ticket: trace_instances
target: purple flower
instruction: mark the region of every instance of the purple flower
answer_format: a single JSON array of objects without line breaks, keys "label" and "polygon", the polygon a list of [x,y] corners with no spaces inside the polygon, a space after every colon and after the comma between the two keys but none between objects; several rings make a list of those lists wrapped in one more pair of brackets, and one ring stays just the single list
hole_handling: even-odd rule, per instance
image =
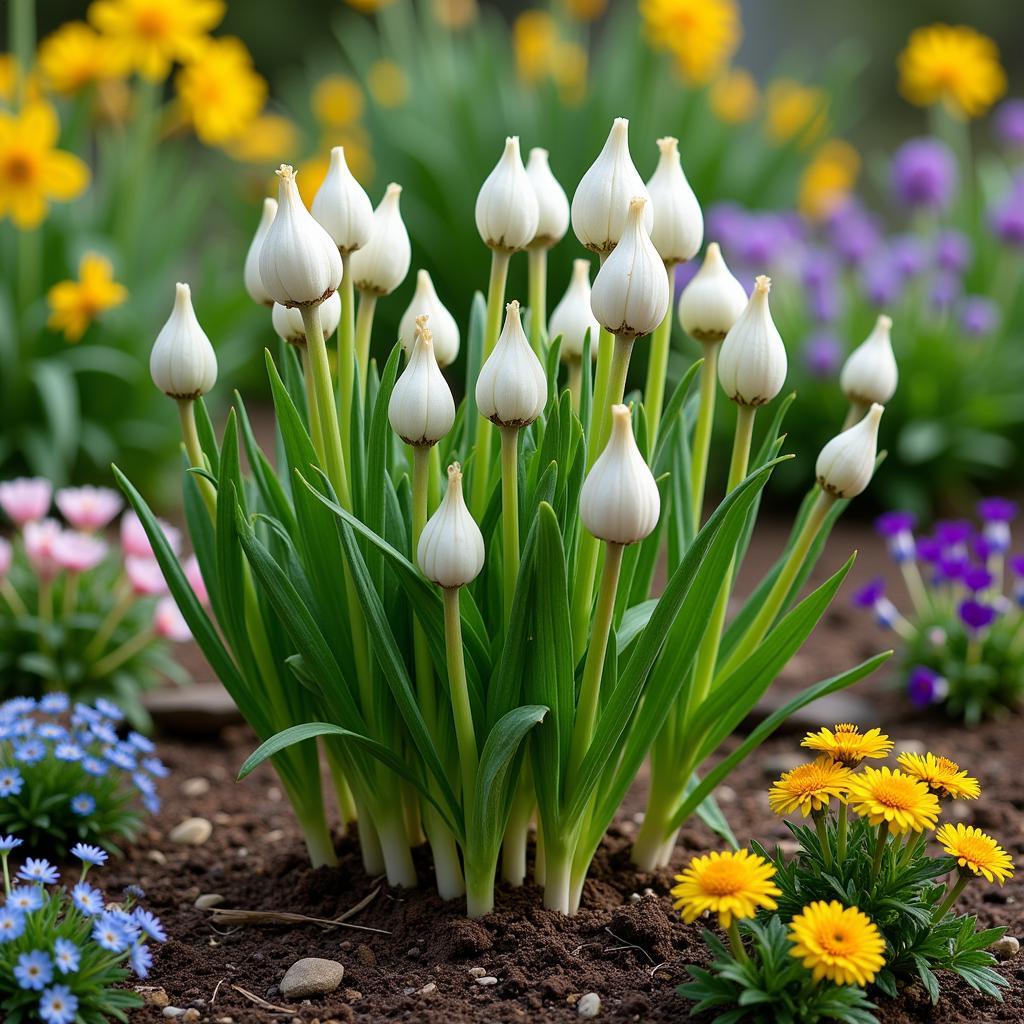
[{"label": "purple flower", "polygon": [[815,321],[822,324],[829,324],[837,320],[841,313],[843,307],[841,290],[833,283],[828,283],[815,287],[808,287],[806,296],[810,312]]},{"label": "purple flower", "polygon": [[812,289],[835,283],[837,271],[834,259],[829,251],[820,247],[813,247],[806,250],[800,265],[800,277],[805,288]]},{"label": "purple flower", "polygon": [[1015,575],[1024,579],[1024,555],[1015,555],[1009,559],[1010,566]]},{"label": "purple flower", "polygon": [[898,564],[914,557],[915,553],[915,545],[912,531],[916,523],[916,518],[913,513],[899,510],[886,513],[876,519],[875,526],[878,533],[886,539],[889,553]]},{"label": "purple flower", "polygon": [[155,941],[160,942],[165,942],[167,938],[166,933],[161,924],[160,920],[151,912],[141,908],[136,908],[133,912],[134,921],[142,931],[149,937]]},{"label": "purple flower", "polygon": [[0,855],[7,854],[23,844],[23,840],[12,835],[0,836]]},{"label": "purple flower", "polygon": [[949,147],[937,139],[926,137],[911,140],[903,144],[893,157],[890,174],[891,188],[897,201],[910,207],[942,210],[948,206],[956,188],[958,171],[955,157]]},{"label": "purple flower", "polygon": [[945,553],[940,556],[936,565],[936,574],[935,578],[937,583],[960,581],[969,567],[968,557],[960,553]]},{"label": "purple flower", "polygon": [[963,583],[969,590],[975,593],[981,592],[990,588],[993,582],[994,577],[988,570],[980,566],[970,566],[963,573]]},{"label": "purple flower", "polygon": [[924,708],[942,701],[948,693],[948,682],[931,669],[924,666],[916,666],[910,673],[907,686],[908,695],[912,703],[919,708]]},{"label": "purple flower", "polygon": [[879,247],[881,234],[876,221],[860,204],[854,201],[849,201],[834,211],[827,222],[827,227],[829,238],[841,260],[849,266],[859,266]]},{"label": "purple flower", "polygon": [[897,302],[903,289],[904,283],[889,258],[882,256],[865,265],[861,274],[861,288],[864,296],[870,304],[878,308],[890,306]]},{"label": "purple flower", "polygon": [[92,866],[98,866],[102,865],[107,861],[108,857],[107,853],[100,848],[95,846],[83,843],[79,843],[70,849],[71,855],[79,859],[85,864]]},{"label": "purple flower", "polygon": [[735,202],[718,202],[709,207],[705,214],[705,237],[718,241],[724,250],[728,251],[738,246],[747,225],[748,217],[747,211]]},{"label": "purple flower", "polygon": [[781,245],[785,244],[785,239],[780,237],[778,220],[772,214],[761,213],[749,215],[745,229],[737,240],[738,256],[741,261],[754,267],[763,267],[777,256]]},{"label": "purple flower", "polygon": [[873,608],[878,601],[885,596],[885,580],[881,577],[877,577],[854,593],[853,602],[856,606],[866,608]]},{"label": "purple flower", "polygon": [[1003,102],[997,109],[995,115],[995,128],[997,136],[1006,146],[1018,148],[1024,147],[1024,99],[1012,98]]},{"label": "purple flower", "polygon": [[1001,319],[998,305],[992,300],[985,296],[977,295],[966,295],[960,304],[959,315],[960,325],[965,334],[970,337],[982,337],[993,333],[998,327]]},{"label": "purple flower", "polygon": [[24,785],[24,780],[18,769],[13,767],[0,770],[0,798],[11,796],[17,796],[21,791]]},{"label": "purple flower", "polygon": [[806,343],[803,354],[805,363],[810,374],[818,379],[826,379],[832,377],[842,362],[843,348],[839,340],[832,334],[828,332],[818,332],[810,337]]},{"label": "purple flower", "polygon": [[969,520],[940,520],[935,525],[935,539],[944,548],[959,547],[965,545],[972,535],[973,527]]},{"label": "purple flower", "polygon": [[973,244],[968,236],[955,229],[947,228],[939,233],[936,240],[934,253],[936,266],[942,270],[961,273],[967,269],[971,262],[973,254]]},{"label": "purple flower", "polygon": [[924,270],[927,264],[927,255],[925,247],[921,240],[910,234],[893,237],[890,241],[889,248],[889,257],[893,266],[904,279],[916,276]]},{"label": "purple flower", "polygon": [[948,313],[959,300],[963,290],[962,280],[957,274],[946,271],[942,271],[935,274],[930,284],[930,300],[938,313]]},{"label": "purple flower", "polygon": [[677,265],[675,271],[675,294],[680,295],[684,289],[696,275],[700,268],[700,261],[691,259]]},{"label": "purple flower", "polygon": [[[997,547],[985,535],[979,535],[973,539],[971,545],[975,557],[982,565],[986,564],[993,554],[997,553]],[[1008,530],[1007,531],[1006,546],[1008,549],[1009,543]],[[992,524],[1001,526],[1006,524]]]},{"label": "purple flower", "polygon": [[1008,523],[1015,519],[1019,510],[1018,504],[1014,501],[1000,497],[991,497],[979,501],[977,507],[978,516],[986,523]]},{"label": "purple flower", "polygon": [[962,602],[958,610],[961,619],[970,631],[976,632],[989,626],[995,619],[997,614],[996,609],[972,598]]},{"label": "purple flower", "polygon": [[998,239],[1008,245],[1019,247],[1024,246],[1024,199],[1019,188],[1014,188],[1008,196],[991,211],[990,222],[992,230]]}]

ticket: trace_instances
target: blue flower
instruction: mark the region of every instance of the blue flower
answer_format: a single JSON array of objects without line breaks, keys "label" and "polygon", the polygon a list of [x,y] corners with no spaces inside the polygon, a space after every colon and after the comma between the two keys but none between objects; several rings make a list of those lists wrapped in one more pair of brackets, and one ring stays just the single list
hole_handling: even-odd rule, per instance
[{"label": "blue flower", "polygon": [[150,777],[141,772],[134,772],[132,776],[133,782],[140,793],[147,796],[153,796],[156,792],[156,786]]},{"label": "blue flower", "polygon": [[71,973],[79,969],[81,957],[81,951],[75,943],[65,938],[57,938],[54,945],[54,963],[61,974]]},{"label": "blue flower", "polygon": [[52,980],[53,974],[52,963],[48,954],[40,950],[19,954],[17,964],[13,973],[21,989],[40,991]]},{"label": "blue flower", "polygon": [[141,908],[137,908],[133,911],[133,915],[136,925],[151,938],[158,942],[165,942],[167,938],[166,933],[157,917],[149,911]]},{"label": "blue flower", "polygon": [[18,769],[13,767],[0,770],[0,797],[15,796],[19,794],[23,788],[24,782],[22,775]]},{"label": "blue flower", "polygon": [[70,702],[66,693],[51,693],[45,695],[39,700],[38,707],[40,711],[49,714],[60,714],[66,712],[70,706]]},{"label": "blue flower", "polygon": [[14,908],[0,908],[0,944],[10,942],[20,937],[25,929],[26,923],[24,914]]},{"label": "blue flower", "polygon": [[147,811],[152,814],[156,814],[160,810],[161,806],[160,799],[154,795],[145,795],[143,799],[143,803]]},{"label": "blue flower", "polygon": [[111,952],[120,953],[127,949],[132,942],[121,923],[111,911],[104,913],[95,921],[92,932],[92,937],[103,948]]},{"label": "blue flower", "polygon": [[84,756],[84,751],[77,743],[70,741],[65,741],[57,744],[54,751],[54,755],[57,760],[64,762],[76,762],[81,761]]},{"label": "blue flower", "polygon": [[71,800],[71,808],[74,814],[78,816],[87,816],[95,810],[96,802],[94,798],[88,794],[78,794]]},{"label": "blue flower", "polygon": [[12,835],[0,836],[0,854],[8,853],[12,851],[23,844],[23,840]]},{"label": "blue flower", "polygon": [[67,734],[67,730],[62,726],[56,723],[44,722],[37,726],[36,733],[40,738],[51,741],[63,739]]},{"label": "blue flower", "polygon": [[155,745],[151,740],[135,731],[131,731],[127,738],[127,742],[137,750],[144,753],[153,753],[156,749]]},{"label": "blue flower", "polygon": [[117,722],[123,720],[124,715],[120,707],[108,700],[102,697],[97,699],[94,703],[95,710],[107,718]]},{"label": "blue flower", "polygon": [[28,913],[40,909],[44,903],[44,895],[37,886],[21,886],[13,889],[7,899],[7,905],[21,912]]},{"label": "blue flower", "polygon": [[44,758],[46,754],[46,746],[41,742],[34,739],[30,739],[14,746],[14,756],[15,760],[27,764],[35,764]]},{"label": "blue flower", "polygon": [[148,975],[152,964],[152,954],[148,946],[142,943],[137,943],[132,949],[130,955],[130,963],[132,968],[139,978],[145,979]]},{"label": "blue flower", "polygon": [[71,855],[77,858],[86,864],[93,866],[103,865],[108,859],[108,854],[98,847],[82,843],[73,846],[70,851]]},{"label": "blue flower", "polygon": [[154,757],[142,759],[141,767],[152,775],[159,778],[165,778],[169,776],[170,772],[169,768],[158,758]]},{"label": "blue flower", "polygon": [[71,1024],[75,1019],[79,1003],[77,998],[66,985],[55,985],[45,991],[40,1000],[39,1013],[42,1020],[47,1024]]},{"label": "blue flower", "polygon": [[27,858],[25,863],[19,871],[17,877],[23,880],[45,884],[56,884],[59,879],[59,871],[45,859]]},{"label": "blue flower", "polygon": [[108,771],[108,766],[99,759],[92,756],[86,756],[82,762],[82,766],[85,772],[94,777],[102,777],[106,775]]},{"label": "blue flower", "polygon": [[128,941],[133,942],[138,938],[141,930],[139,925],[136,921],[134,915],[118,906],[112,906],[106,911],[111,919],[118,924]]},{"label": "blue flower", "polygon": [[102,715],[93,708],[88,705],[80,703],[76,703],[73,710],[72,720],[72,724],[78,727],[84,724],[88,724],[102,721]]},{"label": "blue flower", "polygon": [[16,697],[4,702],[2,708],[5,713],[13,716],[25,714],[35,709],[36,705],[35,699],[28,697]]},{"label": "blue flower", "polygon": [[105,748],[103,753],[106,760],[113,765],[126,771],[133,771],[136,765],[136,758],[135,753],[132,748],[124,744],[119,744],[115,746]]},{"label": "blue flower", "polygon": [[119,740],[115,729],[108,722],[93,722],[89,724],[89,732],[97,739],[112,746],[118,744]]},{"label": "blue flower", "polygon": [[85,882],[80,882],[72,889],[72,900],[76,908],[87,917],[95,916],[103,910],[103,898],[101,892]]}]

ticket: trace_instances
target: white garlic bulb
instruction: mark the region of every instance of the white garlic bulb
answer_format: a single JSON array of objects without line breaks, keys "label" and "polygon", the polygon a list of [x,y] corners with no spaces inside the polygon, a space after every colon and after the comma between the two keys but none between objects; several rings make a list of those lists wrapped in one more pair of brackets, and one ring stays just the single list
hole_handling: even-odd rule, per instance
[{"label": "white garlic bulb", "polygon": [[368,195],[352,174],[345,159],[343,146],[336,146],[331,149],[328,171],[313,201],[312,214],[333,239],[342,255],[364,247],[370,239],[373,226],[373,207]]},{"label": "white garlic bulb", "polygon": [[527,176],[532,186],[537,200],[539,216],[535,235],[530,245],[537,248],[550,248],[562,239],[568,230],[570,216],[568,196],[551,171],[549,164],[549,154],[546,149],[535,147],[530,150],[526,170]]},{"label": "white garlic bulb", "polygon": [[[286,342],[300,347],[306,345],[306,334],[301,312],[298,308],[288,308],[275,302],[272,312],[272,323],[276,334]],[[335,292],[320,305],[320,315],[323,334],[325,339],[330,337],[337,330],[341,314],[341,301],[339,292]]]},{"label": "white garlic bulb", "polygon": [[590,353],[592,360],[597,358],[600,327],[591,309],[590,260],[577,258],[573,263],[573,270],[568,288],[552,313],[549,324],[549,334],[551,338],[561,337],[560,358],[564,361],[578,360],[582,358],[584,342],[588,329],[590,333]]},{"label": "white garlic bulb", "polygon": [[454,422],[456,413],[454,401],[449,387],[436,361],[427,317],[422,315],[416,319],[416,332],[409,358],[393,389],[388,408],[389,421],[394,431],[408,444],[418,447],[433,445],[448,433]]},{"label": "white garlic bulb", "polygon": [[217,360],[209,339],[199,323],[192,305],[189,285],[178,282],[172,313],[159,333],[151,351],[150,364],[151,377],[157,388],[172,398],[184,400],[194,399],[206,394],[213,388],[217,378]]},{"label": "white garlic bulb", "polygon": [[892,319],[885,315],[879,315],[873,329],[866,340],[854,350],[846,360],[840,375],[840,385],[846,399],[866,406],[874,403],[885,404],[894,396],[898,382],[898,370],[891,342]]},{"label": "white garlic bulb", "polygon": [[876,461],[879,424],[884,408],[876,402],[858,423],[836,436],[825,445],[816,462],[816,480],[825,492],[837,498],[852,498],[863,492],[872,478]]},{"label": "white garlic bulb", "polygon": [[722,343],[718,364],[719,381],[729,398],[741,405],[755,407],[766,403],[775,398],[785,383],[788,364],[785,347],[771,316],[768,300],[771,280],[763,275],[756,278],[754,291],[744,309]]},{"label": "white garlic bulb", "polygon": [[456,588],[472,582],[483,568],[485,553],[483,537],[466,504],[463,496],[461,468],[457,462],[448,467],[448,488],[439,506],[424,527],[417,547],[417,561],[423,576],[444,588]]},{"label": "white garlic bulb", "polygon": [[400,322],[399,339],[404,351],[409,354],[416,332],[416,323],[420,316],[427,316],[433,341],[433,351],[438,364],[442,367],[449,365],[457,358],[460,347],[460,331],[454,318],[438,297],[429,272],[421,268],[417,274],[417,280],[415,292]]},{"label": "white garlic bulb", "polygon": [[538,202],[533,187],[521,160],[518,137],[508,137],[502,156],[481,187],[476,200],[475,213],[476,226],[483,241],[489,248],[505,252],[513,252],[526,248],[536,235],[539,215]]},{"label": "white garlic bulb", "polygon": [[682,291],[678,306],[678,319],[684,331],[698,342],[721,342],[741,315],[748,302],[748,296],[742,285],[730,272],[723,258],[717,241],[708,245],[703,262],[697,273]]},{"label": "white garlic bulb", "polygon": [[399,286],[407,275],[411,261],[411,246],[408,233],[401,216],[400,207],[401,186],[394,183],[388,185],[384,197],[374,212],[373,227],[369,241],[361,248],[351,254],[349,265],[354,285],[360,291],[378,295],[388,295]]},{"label": "white garlic bulb", "polygon": [[651,240],[667,266],[691,260],[699,250],[703,241],[704,222],[700,205],[682,169],[677,140],[671,136],[657,140],[660,156],[656,170],[647,183],[654,217]]},{"label": "white garlic bulb", "polygon": [[245,257],[243,275],[245,287],[250,297],[257,304],[271,306],[274,300],[268,295],[261,278],[259,268],[259,258],[262,244],[276,215],[278,205],[275,199],[268,197],[263,202],[260,220]]},{"label": "white garlic bulb", "polygon": [[506,320],[494,348],[479,372],[475,391],[477,407],[482,416],[501,426],[513,428],[523,427],[535,421],[543,410],[547,400],[548,386],[544,369],[532,348],[522,326],[519,302],[514,300],[506,305]]}]

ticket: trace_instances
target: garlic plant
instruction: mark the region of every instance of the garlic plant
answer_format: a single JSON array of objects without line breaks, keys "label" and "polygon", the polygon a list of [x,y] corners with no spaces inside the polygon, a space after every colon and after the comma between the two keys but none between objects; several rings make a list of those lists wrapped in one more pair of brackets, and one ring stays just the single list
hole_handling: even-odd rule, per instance
[{"label": "garlic plant", "polygon": [[[411,259],[394,184],[372,216],[338,149],[311,215],[301,204],[291,168],[282,167],[277,210],[269,200],[245,265],[245,284],[284,342],[266,359],[277,423],[274,459],[261,452],[239,398],[218,438],[201,397],[214,382],[212,352],[183,291],[153,351],[154,380],[181,403],[189,470],[184,477],[186,517],[210,605],[201,602],[140,494],[120,475],[189,627],[262,743],[241,772],[271,758],[302,827],[313,863],[335,862],[320,785],[319,755],[326,756],[343,822],[356,828],[365,868],[397,887],[419,884],[410,850],[428,842],[438,891],[478,917],[494,906],[496,880],[517,886],[527,878],[527,845],[535,821],[535,873],[548,907],[575,913],[593,854],[645,759],[652,760],[651,796],[633,856],[644,868],[667,863],[679,826],[694,812],[728,835],[712,789],[794,709],[865,676],[885,655],[803,690],[701,779],[697,774],[813,630],[849,567],[800,600],[800,592],[835,518],[872,475],[881,405],[874,405],[820,453],[817,478],[777,563],[729,622],[726,613],[763,487],[782,459],[786,350],[771,318],[765,277],[748,300],[712,241],[696,277],[673,309],[673,267],[699,250],[704,225],[671,139],[661,140],[659,165],[646,188],[630,157],[626,121],[620,118],[568,205],[543,150],[534,149],[525,169],[512,137],[476,199],[476,224],[492,259],[486,299],[478,296],[467,325],[456,323],[421,268],[396,344],[372,334],[374,304],[399,288]],[[703,499],[718,382],[737,412],[728,489],[704,522]],[[565,235],[569,218],[578,241],[601,261],[591,290],[589,260],[577,261],[569,288],[547,324],[545,252]],[[665,398],[664,360],[676,316],[704,353]],[[511,260],[531,263],[529,334],[518,298],[504,296]],[[641,393],[628,389],[631,355],[650,346],[656,369]],[[457,408],[445,374],[461,345],[467,356],[466,399]],[[880,383],[878,354],[858,376]],[[338,359],[332,368],[326,338],[337,328]],[[651,593],[659,565],[667,583]]]}]

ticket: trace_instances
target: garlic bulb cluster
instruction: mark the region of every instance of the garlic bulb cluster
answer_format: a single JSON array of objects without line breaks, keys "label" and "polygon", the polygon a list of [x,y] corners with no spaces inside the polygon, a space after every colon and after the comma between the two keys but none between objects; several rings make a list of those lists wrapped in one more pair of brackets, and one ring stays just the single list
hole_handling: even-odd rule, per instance
[{"label": "garlic bulb cluster", "polygon": [[373,225],[368,242],[350,255],[349,266],[354,285],[358,290],[379,296],[389,294],[399,286],[407,275],[411,262],[411,243],[400,212],[401,186],[391,182],[373,215]]},{"label": "garlic bulb cluster", "polygon": [[485,553],[483,537],[463,498],[461,466],[455,463],[448,467],[448,487],[442,501],[423,529],[417,547],[417,562],[422,573],[428,579],[444,588],[456,588],[472,582],[483,568]]},{"label": "garlic bulb cluster", "polygon": [[775,398],[784,385],[788,366],[784,343],[771,317],[768,300],[771,282],[767,276],[762,275],[756,278],[754,291],[744,309],[723,341],[718,363],[719,380],[729,398],[741,405],[755,407],[766,403]]},{"label": "garlic bulb cluster", "polygon": [[278,209],[259,250],[259,273],[265,293],[273,301],[288,307],[310,305],[324,301],[340,284],[343,271],[341,257],[332,238],[307,210],[299,194],[293,169],[288,165],[282,165],[277,172],[279,179]]},{"label": "garlic bulb cluster", "polygon": [[852,498],[863,492],[871,481],[877,456],[877,443],[880,420],[884,410],[882,405],[875,403],[858,423],[836,436],[825,445],[816,461],[816,477],[818,483],[826,493],[837,498]]},{"label": "garlic bulb cluster", "polygon": [[526,173],[534,192],[538,206],[538,221],[535,234],[530,244],[531,248],[551,248],[565,236],[569,226],[570,214],[568,197],[550,169],[548,150],[534,146],[530,151],[526,167]]},{"label": "garlic bulb cluster", "polygon": [[[275,333],[287,343],[300,347],[305,346],[307,339],[300,309],[287,307],[274,303],[272,313],[272,323]],[[338,292],[334,292],[327,300],[320,304],[320,312],[321,324],[324,337],[328,338],[337,330],[341,315],[341,300]]]},{"label": "garlic bulb cluster", "polygon": [[268,197],[264,199],[260,220],[245,257],[243,275],[246,290],[254,302],[261,305],[272,306],[274,301],[267,293],[260,275],[259,264],[260,251],[264,240],[276,215],[278,204],[275,199]]},{"label": "garlic bulb cluster", "polygon": [[389,421],[393,429],[406,443],[416,447],[431,446],[447,434],[454,422],[456,413],[453,396],[436,360],[426,315],[416,319],[416,332],[406,366],[394,385],[388,408]]},{"label": "garlic bulb cluster", "polygon": [[312,214],[332,238],[343,255],[362,248],[369,241],[373,227],[373,207],[365,191],[352,174],[345,159],[343,146],[334,146],[331,151],[328,171],[313,201]]},{"label": "garlic bulb cluster", "polygon": [[181,400],[191,400],[206,394],[213,388],[217,378],[217,360],[209,339],[199,323],[192,305],[189,284],[177,283],[175,302],[170,316],[158,335],[151,352],[150,369],[152,379],[157,388],[169,396]]},{"label": "garlic bulb cluster", "polygon": [[898,370],[891,342],[892,319],[885,315],[879,315],[873,329],[866,340],[852,352],[844,364],[840,377],[840,386],[847,400],[867,406],[873,403],[885,404],[894,396],[898,382]]},{"label": "garlic bulb cluster", "polygon": [[682,169],[677,138],[665,137],[657,141],[660,155],[656,170],[647,183],[653,214],[652,242],[668,267],[692,259],[699,250],[703,241],[704,222],[700,205]]},{"label": "garlic bulb cluster", "polygon": [[678,319],[683,329],[689,336],[702,343],[722,342],[747,305],[748,297],[742,285],[729,271],[716,241],[708,245],[703,262],[697,273],[682,291],[678,306]]},{"label": "garlic bulb cluster", "polygon": [[597,359],[600,326],[594,316],[591,305],[590,260],[577,258],[573,263],[573,270],[568,288],[550,316],[549,333],[551,339],[561,336],[560,358],[565,362],[582,359],[585,336],[590,332],[590,354],[592,359]]},{"label": "garlic bulb cluster", "polygon": [[399,339],[404,351],[409,355],[416,333],[416,325],[421,316],[428,316],[433,342],[433,350],[437,363],[442,367],[449,365],[457,358],[460,347],[460,331],[454,318],[438,297],[429,272],[421,268],[417,273],[416,289],[408,307],[402,317],[399,328]]},{"label": "garlic bulb cluster", "polygon": [[490,249],[511,253],[524,249],[532,242],[537,233],[539,214],[538,200],[521,159],[518,137],[508,137],[506,141],[502,157],[484,182],[478,194],[475,209],[476,226],[482,239]]},{"label": "garlic bulb cluster", "polygon": [[587,475],[581,490],[579,507],[581,520],[593,536],[609,543],[630,545],[646,538],[656,527],[660,514],[660,496],[656,482],[634,439],[629,408],[624,405],[614,405],[612,409],[612,426],[609,441]]},{"label": "garlic bulb cluster", "polygon": [[521,428],[535,421],[543,410],[547,400],[548,384],[544,368],[531,347],[522,325],[519,301],[512,300],[506,307],[506,319],[494,348],[482,367],[477,378],[475,392],[477,406],[481,415],[502,427]]}]

